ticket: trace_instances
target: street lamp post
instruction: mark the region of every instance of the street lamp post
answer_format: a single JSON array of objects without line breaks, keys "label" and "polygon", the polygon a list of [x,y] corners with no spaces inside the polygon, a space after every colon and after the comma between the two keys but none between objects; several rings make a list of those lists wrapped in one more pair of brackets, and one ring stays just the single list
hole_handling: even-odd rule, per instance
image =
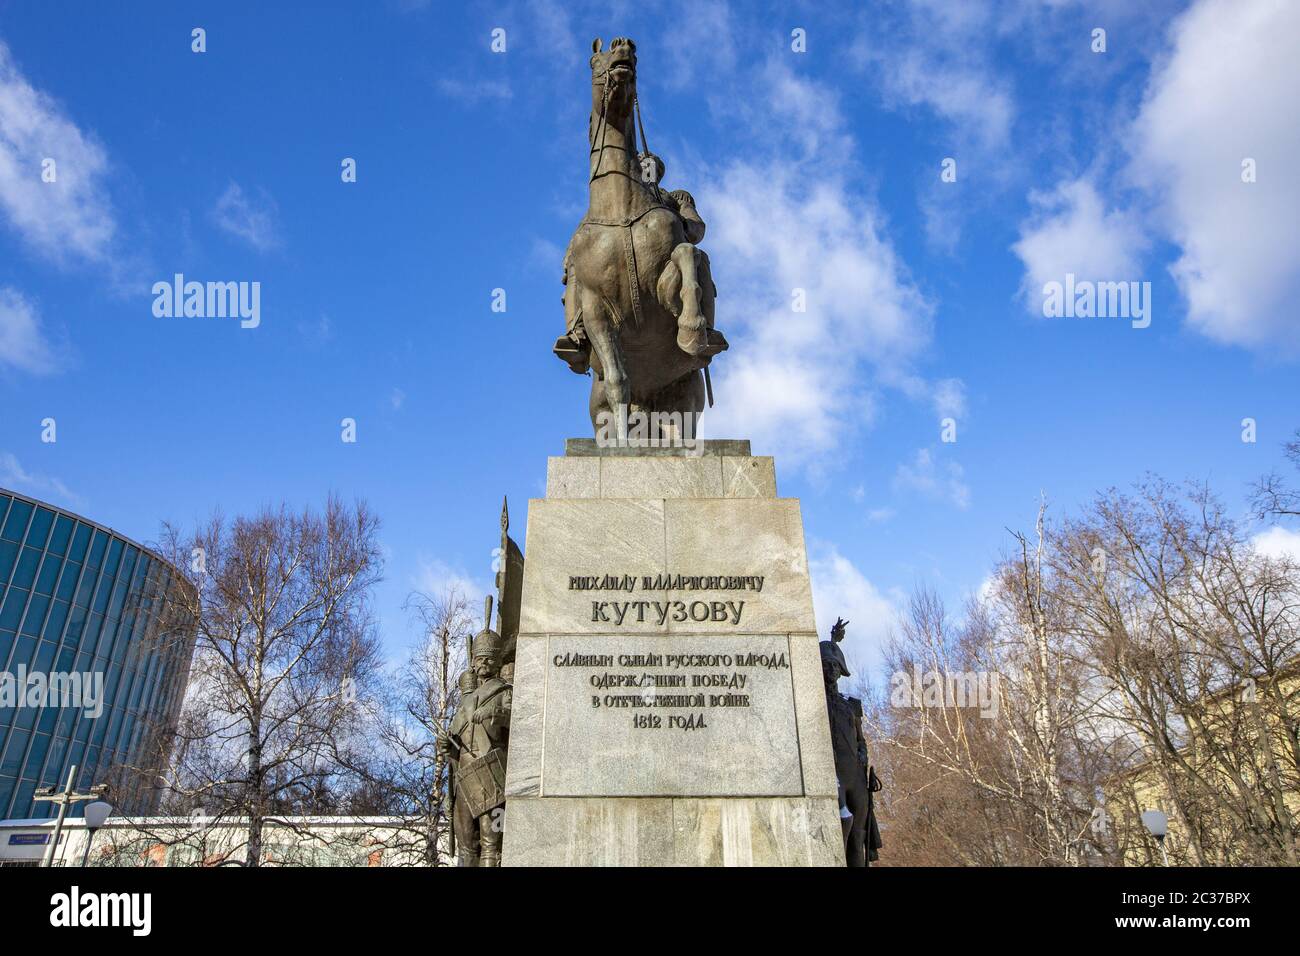
[{"label": "street lamp post", "polygon": [[1167,833],[1167,815],[1158,810],[1146,810],[1141,815],[1141,820],[1158,843],[1161,849],[1164,866],[1169,867],[1169,862],[1165,845],[1165,840]]},{"label": "street lamp post", "polygon": [[112,810],[111,805],[104,801],[96,801],[87,804],[83,812],[87,832],[87,836],[81,864],[83,868],[87,865],[89,854],[96,831],[103,826]]},{"label": "street lamp post", "polygon": [[109,792],[106,784],[94,785],[88,792],[82,793],[75,791],[74,784],[77,766],[73,765],[70,769],[65,788],[58,793],[51,787],[38,788],[33,795],[34,802],[51,802],[59,805],[54,836],[46,851],[41,864],[42,868],[53,866],[54,855],[59,842],[68,807],[73,803],[85,800],[94,800]]}]

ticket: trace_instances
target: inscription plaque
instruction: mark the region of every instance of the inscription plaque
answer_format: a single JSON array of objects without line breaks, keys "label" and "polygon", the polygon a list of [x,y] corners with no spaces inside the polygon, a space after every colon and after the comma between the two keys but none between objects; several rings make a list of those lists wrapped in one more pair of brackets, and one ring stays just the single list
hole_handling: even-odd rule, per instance
[{"label": "inscription plaque", "polygon": [[551,636],[547,645],[542,793],[546,796],[779,796],[803,794],[789,639],[782,635]]}]

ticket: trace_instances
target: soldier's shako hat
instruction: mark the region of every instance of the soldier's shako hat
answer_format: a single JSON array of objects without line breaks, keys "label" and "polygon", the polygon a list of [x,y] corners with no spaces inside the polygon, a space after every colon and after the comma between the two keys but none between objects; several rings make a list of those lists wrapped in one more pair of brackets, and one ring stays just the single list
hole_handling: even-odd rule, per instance
[{"label": "soldier's shako hat", "polygon": [[503,641],[500,635],[491,629],[485,628],[472,639],[471,646],[471,653],[474,658],[486,656],[495,660],[499,660],[503,645]]},{"label": "soldier's shako hat", "polygon": [[851,676],[845,657],[838,643],[833,641],[821,641],[819,644],[822,662],[829,660],[835,663],[843,677]]},{"label": "soldier's shako hat", "polygon": [[466,694],[473,692],[476,688],[478,683],[477,676],[472,670],[466,670],[458,677],[458,686],[461,693]]}]

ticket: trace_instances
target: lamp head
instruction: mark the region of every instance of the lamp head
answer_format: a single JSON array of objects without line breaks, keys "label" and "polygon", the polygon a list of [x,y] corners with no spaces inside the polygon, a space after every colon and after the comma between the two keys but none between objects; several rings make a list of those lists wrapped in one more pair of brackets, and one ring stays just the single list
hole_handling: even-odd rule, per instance
[{"label": "lamp head", "polygon": [[111,805],[103,801],[95,801],[85,805],[84,816],[86,827],[93,831],[102,827],[112,811]]},{"label": "lamp head", "polygon": [[1167,833],[1167,815],[1159,810],[1146,810],[1141,815],[1141,820],[1151,834],[1158,840],[1162,841]]}]

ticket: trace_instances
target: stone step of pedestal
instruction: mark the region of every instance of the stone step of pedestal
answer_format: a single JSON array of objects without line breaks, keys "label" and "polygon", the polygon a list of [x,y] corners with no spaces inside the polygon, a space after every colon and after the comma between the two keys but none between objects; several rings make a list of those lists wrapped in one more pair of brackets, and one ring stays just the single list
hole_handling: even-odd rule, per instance
[{"label": "stone step of pedestal", "polygon": [[584,453],[576,456],[553,457],[548,460],[546,499],[597,498],[775,498],[777,494],[773,458],[764,456],[737,455],[723,452],[735,446],[748,446],[748,442],[727,442],[712,452],[693,456],[652,454],[666,449],[645,449],[641,455],[612,454],[602,455]]}]

